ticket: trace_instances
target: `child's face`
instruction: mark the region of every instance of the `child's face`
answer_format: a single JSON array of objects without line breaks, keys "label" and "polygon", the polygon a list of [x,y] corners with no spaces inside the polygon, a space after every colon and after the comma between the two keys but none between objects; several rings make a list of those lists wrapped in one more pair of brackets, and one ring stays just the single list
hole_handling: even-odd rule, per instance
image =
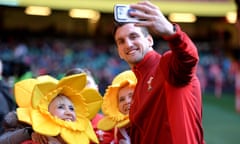
[{"label": "child's face", "polygon": [[130,107],[133,93],[134,92],[134,88],[133,87],[125,86],[126,87],[122,87],[119,91],[118,96],[118,105],[119,111],[125,115],[129,114]]},{"label": "child's face", "polygon": [[73,104],[67,97],[63,95],[60,95],[58,96],[52,100],[50,104],[49,105],[48,109],[49,111],[52,115],[57,117],[63,120],[68,121],[76,121],[76,116]]}]

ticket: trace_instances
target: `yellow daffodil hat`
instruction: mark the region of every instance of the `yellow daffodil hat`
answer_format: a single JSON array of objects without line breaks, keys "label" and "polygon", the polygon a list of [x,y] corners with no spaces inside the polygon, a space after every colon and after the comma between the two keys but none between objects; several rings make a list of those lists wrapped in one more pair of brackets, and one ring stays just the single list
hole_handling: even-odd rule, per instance
[{"label": "yellow daffodil hat", "polygon": [[[17,104],[18,104],[17,113],[18,119],[31,125],[32,125],[33,130],[41,134],[51,136],[55,136],[59,135],[63,138],[66,143],[71,144],[78,143],[85,144],[89,144],[91,140],[91,142],[99,143],[95,133],[93,129],[90,121],[97,113],[101,107],[102,103],[102,97],[99,92],[95,89],[91,88],[86,88],[86,74],[82,73],[64,77],[60,81],[48,75],[40,76],[34,79],[34,78],[24,80],[17,82],[14,86],[14,92]],[[76,121],[65,121],[51,115],[48,111],[48,106],[53,99],[60,93],[68,97],[72,102],[74,106],[76,114]]]},{"label": "yellow daffodil hat", "polygon": [[119,89],[126,86],[135,87],[137,82],[137,80],[134,74],[131,70],[127,70],[119,74],[113,79],[112,83],[108,88],[103,98],[102,111],[104,115],[104,116],[98,123],[97,127],[102,130],[109,130],[115,127],[119,127],[120,128],[125,126],[129,124],[129,115],[125,115],[120,112],[118,106],[118,93]]}]

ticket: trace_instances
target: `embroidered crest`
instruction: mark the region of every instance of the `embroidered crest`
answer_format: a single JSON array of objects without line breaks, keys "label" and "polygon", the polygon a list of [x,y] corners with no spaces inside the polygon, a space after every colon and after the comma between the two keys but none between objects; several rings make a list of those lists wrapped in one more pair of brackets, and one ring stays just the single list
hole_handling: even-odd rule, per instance
[{"label": "embroidered crest", "polygon": [[97,129],[96,134],[98,134],[99,138],[99,141],[103,141],[104,139],[104,131],[100,130],[98,130]]},{"label": "embroidered crest", "polygon": [[153,79],[154,79],[152,75],[147,82],[148,86],[148,90],[149,92],[152,88],[152,85],[151,84]]}]

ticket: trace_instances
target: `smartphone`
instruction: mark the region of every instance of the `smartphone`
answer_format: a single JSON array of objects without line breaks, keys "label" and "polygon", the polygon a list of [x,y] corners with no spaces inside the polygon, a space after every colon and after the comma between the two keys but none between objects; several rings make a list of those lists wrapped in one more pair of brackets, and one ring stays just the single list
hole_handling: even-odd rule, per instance
[{"label": "smartphone", "polygon": [[138,19],[129,15],[129,12],[134,11],[136,11],[136,9],[133,9],[129,7],[131,6],[124,4],[116,4],[114,7],[114,17],[115,21],[123,23],[132,22],[137,22],[142,21]]}]

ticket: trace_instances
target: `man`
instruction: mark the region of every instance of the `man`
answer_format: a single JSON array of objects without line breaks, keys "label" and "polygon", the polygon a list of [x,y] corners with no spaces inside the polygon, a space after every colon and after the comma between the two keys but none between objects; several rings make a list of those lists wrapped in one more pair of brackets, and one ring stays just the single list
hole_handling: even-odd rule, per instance
[{"label": "man", "polygon": [[[136,4],[132,4],[131,7],[140,11],[131,11],[130,15],[140,19],[144,19],[144,21],[135,23],[125,23],[116,25],[114,32],[114,37],[118,50],[119,56],[127,62],[136,76],[138,82],[133,97],[130,111],[131,131],[130,136],[132,144],[204,144],[202,121],[202,105],[200,85],[196,75],[196,69],[199,58],[196,47],[195,46],[190,39],[180,28],[177,24],[170,23],[164,16],[157,6],[148,1],[143,1]],[[162,55],[153,50],[153,38],[148,32],[148,30],[153,33],[156,37],[163,38],[169,43],[170,50]]]}]

